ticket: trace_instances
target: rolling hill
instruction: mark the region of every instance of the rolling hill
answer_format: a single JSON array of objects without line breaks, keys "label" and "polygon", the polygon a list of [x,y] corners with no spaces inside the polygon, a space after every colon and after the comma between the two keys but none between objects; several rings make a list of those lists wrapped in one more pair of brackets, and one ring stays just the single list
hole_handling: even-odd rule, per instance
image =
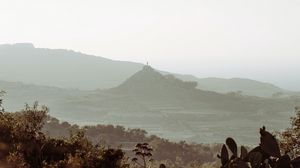
[{"label": "rolling hill", "polygon": [[146,130],[152,134],[156,134],[169,139],[176,141],[182,140],[207,143],[216,142],[221,142],[228,136],[239,134],[239,142],[249,144],[256,142],[256,130],[264,125],[275,130],[285,129],[289,123],[289,118],[293,113],[294,107],[300,104],[299,98],[295,97],[273,98],[264,98],[252,96],[245,96],[235,93],[230,93],[224,94],[196,89],[196,82],[185,82],[170,75],[163,75],[149,66],[144,66],[141,70],[134,74],[122,83],[116,87],[108,89],[100,89],[92,91],[82,91],[74,89],[64,89],[52,87],[30,85],[26,85],[19,83],[12,83],[0,82],[0,87],[7,91],[4,104],[7,108],[7,104],[14,105],[23,105],[22,101],[35,100],[41,100],[42,104],[50,105],[50,114],[59,119],[82,125],[101,124],[108,124],[121,125],[132,128],[141,128]]},{"label": "rolling hill", "polygon": [[2,80],[15,82],[18,81],[29,84],[43,85],[67,88],[76,88],[84,90],[92,90],[98,88],[110,88],[118,85],[130,76],[142,68],[141,64],[129,62],[117,61],[111,60],[101,57],[92,56],[69,50],[57,49],[51,49],[35,48],[32,44],[22,43],[21,44],[7,45],[0,45],[0,79]]},{"label": "rolling hill", "polygon": [[[93,56],[70,50],[58,49],[52,49],[36,48],[33,44],[27,43],[17,43],[19,44],[8,45],[10,44],[0,45],[0,80],[30,84],[67,88],[77,88],[81,90],[89,90],[111,88],[115,87],[119,85],[132,75],[142,69],[143,65],[138,63],[111,60],[106,58]],[[271,84],[261,82],[247,79],[236,78],[232,79],[208,78],[199,78],[189,75],[173,74],[177,78],[187,81],[194,81],[198,82],[197,88],[204,90],[222,93],[235,92],[240,91],[244,95],[258,96],[263,97],[280,96],[282,97],[294,95],[300,95],[299,93],[284,90]],[[168,72],[160,72],[164,74],[172,74]]]},{"label": "rolling hill", "polygon": [[214,92],[197,89],[195,82],[185,82],[171,75],[163,75],[149,66],[144,66],[142,70],[134,74],[118,86],[110,89],[102,90],[97,90],[78,97],[70,98],[60,106],[73,121],[85,124],[94,124],[99,123],[121,125],[133,128],[141,128],[146,130],[152,134],[156,134],[175,141],[183,140],[208,143],[215,142],[220,142],[228,136],[238,134],[241,142],[248,144],[258,141],[255,137],[256,131],[263,125],[276,130],[284,129],[288,126],[290,116],[293,115],[294,107],[300,104],[300,99],[296,97],[270,98],[264,98],[253,96],[246,96],[235,93],[222,94]]}]

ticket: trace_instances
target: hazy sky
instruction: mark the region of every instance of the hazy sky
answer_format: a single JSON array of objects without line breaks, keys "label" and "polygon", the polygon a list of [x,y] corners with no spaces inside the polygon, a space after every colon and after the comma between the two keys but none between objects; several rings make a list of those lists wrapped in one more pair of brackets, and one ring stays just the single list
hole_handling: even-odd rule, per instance
[{"label": "hazy sky", "polygon": [[36,47],[51,48],[64,48],[118,60],[132,61],[145,63],[149,61],[152,66],[159,69],[174,72],[192,74],[201,77],[211,76],[228,78],[233,77],[245,77],[274,83],[282,87],[300,90],[300,79],[299,75],[300,69],[300,0],[146,0],[36,0],[0,0],[0,44],[6,43],[29,42],[34,43]]}]

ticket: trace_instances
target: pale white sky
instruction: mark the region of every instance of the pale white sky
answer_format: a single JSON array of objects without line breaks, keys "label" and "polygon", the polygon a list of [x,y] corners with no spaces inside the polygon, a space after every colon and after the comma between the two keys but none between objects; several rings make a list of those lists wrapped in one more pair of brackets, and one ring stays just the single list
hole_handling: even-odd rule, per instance
[{"label": "pale white sky", "polygon": [[300,67],[300,0],[146,0],[36,0],[0,0],[0,44],[23,42],[32,42],[36,47],[49,48],[60,48],[71,49],[89,54],[98,55],[111,59],[131,61],[146,63],[147,60],[155,68],[172,72],[191,74],[201,77],[211,76],[228,78],[235,77],[244,77],[273,83],[285,88],[300,90],[300,79],[299,75]]}]

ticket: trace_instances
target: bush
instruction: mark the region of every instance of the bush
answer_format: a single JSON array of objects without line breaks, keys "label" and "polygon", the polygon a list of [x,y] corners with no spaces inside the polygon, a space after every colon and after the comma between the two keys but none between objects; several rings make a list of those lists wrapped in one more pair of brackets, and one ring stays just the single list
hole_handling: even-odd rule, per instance
[{"label": "bush", "polygon": [[54,138],[48,137],[41,131],[48,116],[48,108],[44,106],[39,107],[37,102],[32,106],[26,105],[25,109],[18,112],[12,113],[2,112],[0,115],[0,161],[1,165],[8,165],[14,167],[28,167],[32,168],[51,167],[58,167],[62,168],[67,167],[111,168],[124,168],[129,165],[123,163],[124,155],[125,155],[123,151],[119,149],[108,149],[92,144],[85,136],[84,132],[80,130],[73,134],[71,134],[69,138]]}]

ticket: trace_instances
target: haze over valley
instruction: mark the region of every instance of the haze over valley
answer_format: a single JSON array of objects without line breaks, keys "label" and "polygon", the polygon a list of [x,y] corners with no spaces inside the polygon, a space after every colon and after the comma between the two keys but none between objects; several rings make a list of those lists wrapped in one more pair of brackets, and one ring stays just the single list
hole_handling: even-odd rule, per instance
[{"label": "haze over valley", "polygon": [[50,107],[50,114],[62,120],[83,125],[90,124],[94,125],[99,123],[106,124],[122,125],[131,128],[141,128],[153,134],[175,141],[185,140],[189,142],[208,143],[220,143],[229,135],[241,135],[237,138],[241,143],[251,144],[258,141],[255,136],[259,127],[265,125],[275,130],[280,130],[288,126],[289,117],[293,115],[294,109],[300,102],[299,92],[282,89],[272,84],[241,78],[226,79],[214,78],[198,78],[191,75],[185,75],[156,70],[149,65],[145,65],[138,63],[110,60],[103,57],[97,57],[62,49],[49,49],[35,48],[33,44],[0,45],[0,52],[1,61],[0,66],[1,89],[6,91],[4,106],[7,110],[14,111],[22,108],[25,102],[30,103],[37,101]]},{"label": "haze over valley", "polygon": [[224,1],[216,0],[105,0],[0,0],[0,168],[300,168],[300,32],[300,0],[228,0]]}]

